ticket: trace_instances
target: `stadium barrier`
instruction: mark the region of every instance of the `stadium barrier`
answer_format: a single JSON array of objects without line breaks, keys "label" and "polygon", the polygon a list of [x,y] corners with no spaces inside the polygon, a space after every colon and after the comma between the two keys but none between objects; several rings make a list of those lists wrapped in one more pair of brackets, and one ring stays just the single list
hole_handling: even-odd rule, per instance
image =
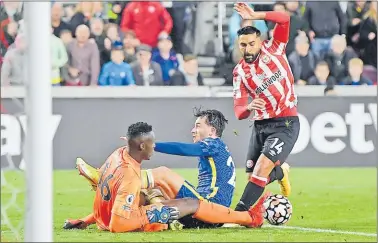
[{"label": "stadium barrier", "polygon": [[[193,107],[213,108],[221,110],[229,120],[224,136],[238,167],[244,166],[250,133],[251,120],[238,121],[233,114],[233,103],[229,88],[187,87],[125,87],[121,88],[113,87],[100,88],[86,87],[59,87],[53,89],[53,115],[46,130],[54,141],[54,169],[74,169],[75,157],[82,157],[98,167],[114,148],[123,144],[119,137],[125,135],[129,124],[139,121],[145,121],[153,125],[158,141],[182,141],[191,142],[190,132],[194,122]],[[333,167],[338,166],[375,166],[377,162],[376,152],[377,136],[377,87],[337,87],[338,97],[323,97],[323,87],[298,87],[299,107],[301,126],[300,136],[289,161],[295,166]],[[2,168],[6,167],[6,154],[10,155],[17,165],[23,159],[22,155],[26,118],[15,100],[23,101],[24,89],[16,87],[3,87],[1,91],[3,108],[7,112],[1,114],[1,162]],[[150,162],[143,164],[147,168],[164,165],[174,168],[197,167],[196,159],[165,155],[156,153]]]}]

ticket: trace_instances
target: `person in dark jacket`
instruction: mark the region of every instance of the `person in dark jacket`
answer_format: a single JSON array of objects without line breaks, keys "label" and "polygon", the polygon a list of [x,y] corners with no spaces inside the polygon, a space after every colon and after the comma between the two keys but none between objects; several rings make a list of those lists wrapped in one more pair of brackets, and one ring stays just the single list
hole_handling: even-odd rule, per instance
[{"label": "person in dark jacket", "polygon": [[106,63],[110,61],[110,54],[108,50],[106,50],[105,46],[105,42],[106,36],[104,30],[104,21],[100,18],[92,18],[90,21],[91,39],[95,41],[97,45],[100,52],[100,66],[102,66]]},{"label": "person in dark jacket", "polygon": [[339,83],[340,83],[344,77],[348,76],[348,64],[351,59],[357,57],[356,53],[350,48],[347,48],[345,36],[336,35],[332,38],[331,43],[331,49],[326,55],[324,59],[328,64],[330,68],[331,72],[331,75],[336,78],[338,84]]},{"label": "person in dark jacket", "polygon": [[182,69],[175,72],[171,78],[170,86],[174,86],[186,86],[184,85],[193,86],[203,86],[203,78],[198,69],[198,62],[197,58],[193,55],[186,55],[185,57],[184,55]]},{"label": "person in dark jacket", "polygon": [[361,21],[362,21],[364,16],[369,9],[370,3],[369,3],[365,1],[356,1],[354,2],[350,2],[348,3],[347,12],[348,25],[347,34],[347,42],[348,46],[352,46],[357,52],[359,49],[357,43],[359,38],[359,34],[358,32],[360,27]]},{"label": "person in dark jacket", "polygon": [[359,34],[359,42],[358,44],[362,50],[361,51],[361,56],[363,61],[365,65],[371,65],[377,68],[377,11],[377,1],[372,1],[370,5],[370,9],[365,15],[363,20],[360,25]]},{"label": "person in dark jacket", "polygon": [[[286,46],[286,55],[288,56],[294,51],[295,47],[295,38],[300,34],[308,34],[309,28],[308,23],[301,18],[303,17],[298,16],[295,12],[289,11],[287,8],[288,3],[280,2],[276,2],[274,5],[274,11],[280,11],[288,13],[290,16],[290,25],[289,36],[289,40]],[[271,22],[268,23],[268,28],[270,31],[270,37],[272,32],[275,25],[275,23]]]},{"label": "person in dark jacket", "polygon": [[308,49],[310,48],[308,37],[302,34],[302,35],[295,37],[295,50],[289,55],[288,60],[294,76],[295,83],[301,85],[307,84],[309,78],[314,75],[314,70],[316,66],[318,59],[312,50]]},{"label": "person in dark jacket", "polygon": [[131,64],[132,69],[135,80],[136,85],[141,86],[163,86],[164,84],[162,75],[162,71],[159,64],[150,60],[152,55],[151,52],[152,50],[150,46],[143,44],[137,47],[137,61]]},{"label": "person in dark jacket", "polygon": [[308,85],[325,85],[328,87],[333,87],[336,83],[336,81],[334,77],[330,76],[330,71],[327,63],[323,61],[320,61],[316,66],[315,71],[315,75],[308,79]]},{"label": "person in dark jacket", "polygon": [[306,4],[306,9],[304,14],[304,18],[309,24],[310,29],[309,34],[311,45],[312,50],[322,59],[329,50],[332,36],[337,34],[341,34],[345,35],[347,30],[347,23],[346,16],[341,9],[338,1],[321,1],[323,2],[315,1],[307,1]]},{"label": "person in dark jacket", "polygon": [[349,75],[342,80],[341,84],[348,85],[373,85],[372,81],[368,79],[362,75],[363,71],[363,68],[364,64],[362,60],[358,58],[354,58],[349,61],[348,66],[349,66],[348,71]]}]

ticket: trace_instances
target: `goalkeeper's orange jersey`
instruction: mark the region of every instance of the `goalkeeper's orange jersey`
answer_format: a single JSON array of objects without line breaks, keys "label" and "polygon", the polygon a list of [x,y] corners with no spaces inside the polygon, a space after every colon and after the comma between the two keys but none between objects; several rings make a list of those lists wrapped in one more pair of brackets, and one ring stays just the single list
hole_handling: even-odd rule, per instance
[{"label": "goalkeeper's orange jersey", "polygon": [[139,230],[143,230],[144,226],[148,224],[146,212],[151,206],[139,207],[140,199],[141,182],[140,175],[141,171],[140,164],[130,157],[125,147],[121,147],[113,152],[108,158],[104,165],[100,169],[100,177],[96,193],[94,205],[94,215],[97,225],[100,229],[107,230],[114,232],[123,232]]}]

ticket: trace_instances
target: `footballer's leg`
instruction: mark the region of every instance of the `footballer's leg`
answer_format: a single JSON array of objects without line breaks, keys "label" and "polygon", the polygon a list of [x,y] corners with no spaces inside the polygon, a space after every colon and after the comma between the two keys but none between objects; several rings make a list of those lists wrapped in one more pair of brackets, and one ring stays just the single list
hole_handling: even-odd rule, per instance
[{"label": "footballer's leg", "polygon": [[[237,224],[252,228],[261,227],[262,223],[257,223],[255,215],[247,211],[239,212],[218,204],[206,201],[207,200],[200,200],[192,198],[186,198],[182,199],[178,199],[165,201],[161,203],[166,206],[178,208],[180,217],[184,217],[192,214],[194,218],[204,222],[211,224],[222,224],[224,223]],[[258,204],[261,205],[260,209],[263,209],[262,205],[265,198],[271,195],[267,193],[265,197],[260,198]]]},{"label": "footballer's leg", "polygon": [[[252,132],[248,148],[246,164],[246,168],[247,178],[249,180],[256,165],[256,163],[261,153],[263,145],[263,135],[257,135],[256,127]],[[281,165],[276,165],[270,174],[268,179],[267,184],[269,184],[277,180],[280,186],[281,194],[288,197],[291,191],[290,183],[288,177],[289,170],[289,166],[286,162]]]},{"label": "footballer's leg", "polygon": [[[292,150],[299,134],[299,121],[298,117],[287,117],[283,118],[277,118],[273,120],[270,120],[255,122],[255,124],[262,132],[266,136],[263,148],[262,153],[257,161],[250,180],[245,189],[240,201],[237,206],[237,210],[243,211],[244,210],[248,210],[250,206],[254,204],[262,193],[268,181],[269,175],[277,165],[281,165],[281,161],[285,161]],[[282,177],[281,182],[285,180],[285,176]],[[286,178],[289,176],[286,172]]]},{"label": "footballer's leg", "polygon": [[96,190],[100,175],[99,170],[95,168],[87,163],[81,158],[77,158],[76,161],[76,167],[78,170],[80,175],[87,179],[87,180],[90,184],[93,190]]},{"label": "footballer's leg", "polygon": [[73,229],[86,229],[89,225],[97,223],[94,217],[94,214],[92,213],[85,217],[80,219],[67,219],[64,224],[63,229],[68,229],[66,230]]}]

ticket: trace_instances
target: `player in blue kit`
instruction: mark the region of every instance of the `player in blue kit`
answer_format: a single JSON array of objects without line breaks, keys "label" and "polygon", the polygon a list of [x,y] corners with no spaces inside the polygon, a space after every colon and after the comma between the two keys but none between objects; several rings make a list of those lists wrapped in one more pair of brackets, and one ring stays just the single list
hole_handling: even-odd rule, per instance
[{"label": "player in blue kit", "polygon": [[[195,124],[192,130],[192,134],[194,143],[166,142],[156,142],[155,151],[174,155],[198,157],[198,167],[199,171],[198,182],[198,186],[196,187],[179,175],[166,167],[160,167],[150,170],[145,170],[147,181],[154,185],[144,186],[146,188],[159,187],[166,198],[172,199],[187,198],[197,198],[201,200],[206,200],[228,207],[231,205],[232,199],[234,192],[236,175],[235,172],[235,166],[226,144],[222,141],[221,137],[228,121],[220,111],[214,110],[198,110],[195,114],[196,119]],[[208,228],[221,226],[221,224],[208,224],[197,220],[190,216],[180,219],[185,228]]]}]

